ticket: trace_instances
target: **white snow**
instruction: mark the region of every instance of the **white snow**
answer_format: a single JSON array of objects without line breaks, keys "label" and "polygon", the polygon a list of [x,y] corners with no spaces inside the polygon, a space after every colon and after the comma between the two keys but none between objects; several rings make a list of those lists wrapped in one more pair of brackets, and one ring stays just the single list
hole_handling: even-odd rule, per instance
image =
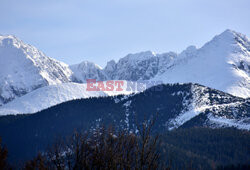
[{"label": "white snow", "polygon": [[[169,126],[169,130],[171,130],[179,127],[185,123],[193,118],[209,109],[209,110],[213,110],[215,113],[219,113],[226,108],[235,108],[241,104],[242,103],[238,101],[229,103],[221,104],[211,104],[208,97],[209,97],[207,92],[204,91],[208,89],[205,87],[197,85],[192,85],[192,90],[193,98],[190,103],[186,100],[183,101],[184,108],[187,108],[187,110],[182,111],[180,114],[166,122],[166,125]],[[250,130],[250,123],[249,125],[250,119],[248,118],[242,118],[239,120],[234,119],[234,118],[229,119],[231,118],[221,116],[217,116],[211,113],[207,116],[207,117],[212,127],[224,127],[222,126],[231,127],[236,127],[240,129],[246,129]],[[171,95],[181,94],[181,92],[176,93]],[[221,97],[218,95],[216,96],[212,96],[215,97]],[[234,117],[237,117],[234,112]]]},{"label": "white snow", "polygon": [[88,91],[86,90],[87,86],[87,84],[81,84],[75,83],[69,82],[71,83],[62,83],[64,84],[46,86],[33,91],[27,94],[17,98],[10,102],[0,107],[0,116],[3,115],[34,113],[52,106],[68,101],[75,99],[87,98],[92,97],[109,96],[113,96],[123,94],[129,94],[133,93],[130,91],[126,91],[126,89],[124,86],[123,91]]},{"label": "white snow", "polygon": [[124,103],[124,105],[126,108],[129,107],[132,101],[126,101],[128,102]]},{"label": "white snow", "polygon": [[130,99],[129,101],[128,101],[122,105],[126,108],[125,113],[125,120],[124,121],[126,125],[127,131],[129,128],[129,124],[130,126],[129,119],[130,114],[129,111],[129,107],[132,102]]},{"label": "white snow", "polygon": [[249,121],[250,123],[250,118],[247,118],[242,120],[230,119],[222,117],[218,117],[217,115],[217,117],[211,114],[207,117],[209,118],[209,123],[215,126],[216,127],[235,127],[239,129],[241,129],[250,130],[250,126]]},{"label": "white snow", "polygon": [[[190,103],[189,99],[188,101],[185,96],[183,102],[184,108],[188,109],[186,110],[184,110],[178,115],[174,118],[168,121],[166,124],[170,125],[169,131],[175,128],[177,128],[193,118],[201,113],[200,107],[196,107],[199,105],[203,106],[206,103],[199,101],[201,100],[199,97],[197,92],[198,90],[202,90],[202,88],[201,86],[197,87],[194,85],[192,87],[193,100]],[[180,95],[180,94],[184,95],[185,94],[181,91],[176,92],[178,93],[174,93],[171,95]],[[201,99],[204,100],[204,98]],[[188,95],[187,93],[186,95]]]},{"label": "white snow", "polygon": [[[218,36],[217,36],[211,41],[207,43],[200,49],[189,48],[185,51],[178,55],[173,63],[172,67],[168,69],[163,73],[157,74],[152,80],[162,80],[166,83],[187,83],[191,82],[193,83],[197,83],[229,93],[238,96],[246,98],[250,96],[250,74],[249,70],[250,62],[250,50],[249,52],[250,41],[244,36],[231,30],[227,30]],[[242,39],[244,43],[240,43],[234,39]],[[243,62],[244,70],[240,69],[241,62],[242,64]],[[245,44],[245,46],[241,45]]]},{"label": "white snow", "polygon": [[107,96],[108,95],[103,92],[99,91],[86,91],[86,84],[69,83],[65,83],[63,84],[46,86],[33,91],[21,97],[17,98],[10,102],[0,107],[0,115],[28,113],[34,113],[38,111],[42,110],[60,103],[75,99],[103,96]]},{"label": "white snow", "polygon": [[170,126],[169,130],[175,129],[173,128],[177,128],[193,118],[198,115],[199,115],[200,112],[195,111],[194,109],[190,109],[190,110],[183,113],[182,113],[175,118],[171,120],[170,121],[171,128]]}]

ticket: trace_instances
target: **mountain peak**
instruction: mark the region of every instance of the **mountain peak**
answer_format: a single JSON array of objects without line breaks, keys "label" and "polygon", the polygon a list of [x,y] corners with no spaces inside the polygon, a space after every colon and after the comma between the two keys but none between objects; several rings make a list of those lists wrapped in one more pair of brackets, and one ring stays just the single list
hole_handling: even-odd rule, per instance
[{"label": "mountain peak", "polygon": [[19,48],[22,44],[23,45],[25,44],[19,39],[13,35],[0,35],[0,45],[3,46],[13,46],[13,45]]},{"label": "mountain peak", "polygon": [[242,52],[247,54],[245,55],[249,55],[250,47],[250,41],[245,35],[229,29],[226,30],[220,34],[215,36],[212,40],[206,43],[201,49],[204,51],[216,51],[220,53],[234,53],[238,52],[242,53]]},{"label": "mountain peak", "polygon": [[[230,29],[226,29],[225,31],[220,34],[216,36],[215,36],[213,40],[223,40],[225,42],[230,42],[234,41],[236,43],[248,43],[249,45],[250,41],[247,37],[246,35],[242,34]],[[242,42],[243,41],[245,42]]]},{"label": "mountain peak", "polygon": [[128,54],[128,55],[124,57],[124,59],[137,60],[142,60],[148,58],[150,58],[156,56],[156,54],[154,52],[150,51],[145,51],[141,52],[132,54]]},{"label": "mountain peak", "polygon": [[79,64],[75,64],[78,66],[87,67],[94,67],[100,69],[102,69],[100,66],[92,62],[88,61],[83,61]]},{"label": "mountain peak", "polygon": [[103,72],[101,67],[98,65],[92,62],[86,61],[84,61],[79,64],[71,65],[70,68],[73,72],[73,76],[76,81],[79,82],[86,82],[86,79],[95,79],[99,81],[108,79],[108,78],[104,72]]},{"label": "mountain peak", "polygon": [[222,31],[222,35],[224,33],[231,34],[235,34],[237,32],[231,29],[226,29],[223,33]]},{"label": "mountain peak", "polygon": [[72,73],[66,64],[60,62],[48,57],[43,53],[36,48],[30,45],[25,43],[19,39],[12,35],[4,35],[0,37],[0,105],[14,99],[16,97],[21,96],[33,90],[47,85],[63,83],[64,82],[69,82]]},{"label": "mountain peak", "polygon": [[235,31],[228,29],[225,30],[225,31],[220,34],[215,36],[212,40],[211,42],[215,42],[219,43],[217,42],[224,43],[230,43],[230,45],[235,38],[236,34],[236,33]]},{"label": "mountain peak", "polygon": [[8,38],[13,39],[17,39],[14,35],[8,34],[9,35],[4,35],[0,34],[0,40]]},{"label": "mountain peak", "polygon": [[227,29],[222,33],[214,37],[211,41],[207,42],[204,46],[196,50],[192,47],[188,48],[178,55],[178,60],[171,65],[164,73],[156,75],[153,80],[162,80],[167,83],[175,83],[179,82],[186,83],[190,82],[197,83],[223,91],[227,92],[236,96],[244,97],[245,98],[250,96],[249,80],[250,72],[249,70],[250,66],[250,43],[248,39],[245,35],[241,34],[229,29]]}]

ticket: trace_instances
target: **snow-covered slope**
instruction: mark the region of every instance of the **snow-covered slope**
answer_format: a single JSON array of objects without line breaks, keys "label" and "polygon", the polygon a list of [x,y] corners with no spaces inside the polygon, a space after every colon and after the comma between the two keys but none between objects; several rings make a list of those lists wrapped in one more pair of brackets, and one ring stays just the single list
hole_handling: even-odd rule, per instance
[{"label": "snow-covered slope", "polygon": [[10,35],[6,36],[0,36],[0,105],[7,102],[12,100],[18,96],[21,96],[35,89],[48,85],[61,84],[59,83],[69,82],[72,72],[65,63],[60,62],[48,57],[43,53],[34,47],[30,45],[24,43],[20,40],[13,36]]},{"label": "snow-covered slope", "polygon": [[173,93],[172,96],[179,95],[184,96],[183,104],[184,108],[181,112],[176,114],[177,115],[167,121],[166,125],[170,129],[177,128],[186,124],[192,125],[200,125],[214,128],[221,127],[235,127],[239,129],[245,129],[250,130],[250,119],[249,115],[250,107],[250,100],[237,97],[231,95],[220,91],[196,84],[192,84],[190,92],[192,96],[190,99],[186,99],[189,94],[182,91],[177,93]]},{"label": "snow-covered slope", "polygon": [[162,80],[166,83],[173,83],[177,82],[182,83],[186,83],[190,82],[197,83],[220,90],[238,96],[246,98],[250,96],[250,42],[248,38],[243,35],[230,30],[226,30],[226,31],[219,35],[213,38],[210,42],[206,43],[203,47],[199,49],[189,48],[178,55],[172,66],[163,73],[158,73],[154,78],[154,80]]},{"label": "snow-covered slope", "polygon": [[63,84],[46,86],[33,91],[21,97],[17,98],[10,102],[0,107],[0,115],[18,114],[23,113],[33,113],[42,110],[60,103],[75,99],[85,98],[92,97],[106,96],[105,92],[99,91],[86,91],[87,84],[69,83],[65,83]]},{"label": "snow-covered slope", "polygon": [[88,98],[90,97],[111,96],[123,94],[127,95],[132,93],[136,91],[126,91],[127,83],[126,81],[123,81],[124,83],[122,87],[123,91],[115,91],[117,90],[111,91],[88,91],[87,88],[87,84],[71,83],[73,82],[59,84],[57,85],[51,85],[39,88],[27,94],[17,98],[7,103],[0,107],[0,116],[7,115],[12,115],[30,113],[34,113],[64,102],[76,99]]}]

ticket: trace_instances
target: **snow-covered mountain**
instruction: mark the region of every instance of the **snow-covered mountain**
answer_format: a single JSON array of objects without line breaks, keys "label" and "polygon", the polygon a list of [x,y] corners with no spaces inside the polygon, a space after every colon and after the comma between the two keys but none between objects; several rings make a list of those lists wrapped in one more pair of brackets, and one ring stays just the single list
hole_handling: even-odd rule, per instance
[{"label": "snow-covered mountain", "polygon": [[150,51],[143,52],[134,54],[130,54],[120,59],[117,63],[113,60],[109,61],[104,69],[92,63],[86,62],[71,67],[75,76],[79,81],[83,81],[87,78],[93,78],[99,80],[127,80],[132,81],[143,80],[162,81],[165,83],[186,83],[190,82],[197,83],[213,88],[227,92],[236,96],[247,98],[250,97],[250,40],[244,35],[231,30],[227,30],[216,36],[202,47],[197,49],[195,46],[190,46],[185,50],[179,54],[172,52],[160,54],[156,54]]},{"label": "snow-covered mountain", "polygon": [[[200,48],[191,46],[179,54],[173,52],[158,54],[148,51],[134,54],[130,54],[120,59],[117,63],[113,60],[107,63],[106,67],[102,68],[91,62],[85,61],[79,64],[69,66],[63,63],[50,58],[34,47],[25,43],[13,36],[0,36],[0,105],[7,103],[16,98],[19,104],[15,104],[27,108],[27,107],[19,103],[24,103],[26,97],[20,97],[26,94],[45,86],[56,85],[63,83],[73,82],[82,83],[86,82],[86,79],[107,80],[128,80],[132,81],[143,80],[161,81],[165,83],[189,83],[187,82],[197,83],[235,95],[246,98],[250,96],[250,40],[244,35],[231,30],[226,31],[217,36]],[[54,104],[58,104],[65,100],[55,98],[50,98],[48,94],[47,99],[48,101],[52,100]],[[67,85],[60,85],[57,90],[58,96],[63,95],[64,89]],[[74,99],[76,93],[72,92],[72,96],[67,98],[69,100]],[[39,107],[35,110],[29,109],[25,111],[35,111],[43,108]],[[14,105],[10,104],[5,107],[11,109]],[[37,104],[31,104],[30,107],[31,108]],[[53,106],[50,104],[45,106],[48,107]],[[21,109],[15,109],[20,113]],[[53,87],[47,89],[55,89]],[[59,89],[63,89],[61,93]],[[59,99],[57,102],[53,100]]]},{"label": "snow-covered mountain", "polygon": [[[185,91],[180,91],[171,94],[174,96],[178,95],[183,97],[182,104],[184,105],[184,109],[172,118],[169,119],[165,124],[170,130],[174,128],[196,126],[205,126],[214,128],[223,127],[235,127],[241,129],[245,129],[250,130],[250,104],[250,100],[237,97],[231,95],[218,90],[213,89],[197,84],[191,84],[189,92]],[[190,94],[192,96],[189,98]]]},{"label": "snow-covered mountain", "polygon": [[198,49],[192,45],[181,53],[177,54],[172,52],[163,54],[156,54],[150,51],[134,54],[130,54],[120,60],[116,63],[113,61],[108,62],[107,66],[103,70],[110,79],[120,79],[136,81],[137,80],[160,80],[166,83],[186,83],[191,82],[200,84],[227,92],[236,96],[245,97],[245,98],[250,97],[250,40],[244,35],[231,30],[225,30],[221,35],[216,36],[202,47]]},{"label": "snow-covered mountain", "polygon": [[154,80],[160,79],[167,83],[173,83],[177,82],[182,83],[192,82],[197,83],[220,90],[231,94],[237,96],[243,97],[245,98],[250,97],[250,43],[249,39],[245,36],[239,33],[230,30],[226,30],[226,31],[219,35],[215,37],[209,42],[199,49],[189,48],[178,55],[176,60],[169,69],[162,73],[157,74],[154,78]]},{"label": "snow-covered mountain", "polygon": [[26,44],[17,38],[8,34],[7,36],[0,36],[0,105],[9,101],[10,101],[19,96],[21,96],[38,88],[48,85],[53,85],[67,82],[71,81],[72,72],[66,64],[60,62],[48,57],[43,53],[34,47],[30,45]]}]

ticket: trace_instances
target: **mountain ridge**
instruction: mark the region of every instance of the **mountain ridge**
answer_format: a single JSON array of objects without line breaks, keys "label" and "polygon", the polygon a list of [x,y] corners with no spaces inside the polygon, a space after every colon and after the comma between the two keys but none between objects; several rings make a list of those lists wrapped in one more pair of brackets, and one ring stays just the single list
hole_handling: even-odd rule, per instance
[{"label": "mountain ridge", "polygon": [[[201,48],[197,48],[194,46],[188,46],[185,50],[178,54],[173,52],[159,54],[149,51],[141,52],[133,54],[129,54],[116,62],[113,60],[109,61],[104,68],[97,68],[95,72],[102,73],[107,79],[118,80],[128,80],[132,81],[143,80],[161,80],[165,83],[187,83],[191,82],[205,85],[206,86],[224,91],[234,95],[246,98],[250,97],[250,41],[246,36],[229,29],[228,29],[220,34],[215,36],[212,40],[204,44]],[[97,80],[104,80],[103,76],[101,77],[96,74]]]},{"label": "mountain ridge", "polygon": [[[143,81],[143,80],[154,81],[162,81],[162,83],[187,83],[191,82],[200,84],[226,92],[238,96],[246,98],[250,98],[250,40],[244,35],[231,30],[227,30],[216,36],[199,49],[194,46],[189,46],[185,50],[178,54],[173,52],[159,54],[149,51],[142,52],[133,54],[129,54],[116,62],[113,60],[109,61],[103,69],[94,63],[86,61],[71,66],[48,57],[43,53],[34,47],[25,43],[13,36],[0,36],[0,105],[7,103],[32,91],[41,87],[71,82],[81,83],[85,83],[87,79],[96,79],[97,81],[116,80]],[[6,55],[9,58],[6,60]]]}]

